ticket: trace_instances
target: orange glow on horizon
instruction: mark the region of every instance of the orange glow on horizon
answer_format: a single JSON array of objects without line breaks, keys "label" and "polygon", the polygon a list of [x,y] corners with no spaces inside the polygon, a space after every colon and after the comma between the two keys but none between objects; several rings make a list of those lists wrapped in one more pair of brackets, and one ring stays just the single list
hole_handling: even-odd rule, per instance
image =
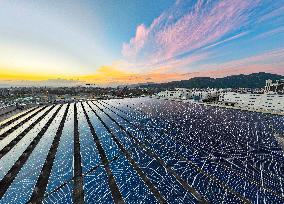
[{"label": "orange glow on horizon", "polygon": [[9,81],[9,80],[22,81],[39,81],[53,79],[59,79],[57,78],[64,79],[71,79],[73,78],[68,78],[64,76],[54,75],[49,75],[29,74],[2,74],[1,72],[0,80]]},{"label": "orange glow on horizon", "polygon": [[134,73],[123,71],[119,69],[112,66],[101,66],[97,71],[97,72],[92,75],[88,75],[81,77],[78,78],[83,81],[91,82],[103,85],[108,84],[114,83],[117,84],[133,84],[147,82],[165,82],[171,80],[175,80],[182,79],[184,78],[184,74],[174,73],[169,73],[149,72],[144,74],[138,73]]},{"label": "orange glow on horizon", "polygon": [[113,83],[116,84],[130,84],[148,82],[165,82],[165,81],[181,79],[184,77],[183,74],[171,73],[161,73],[158,71],[146,73],[135,73],[124,71],[113,66],[102,66],[96,70],[94,74],[88,75],[75,76],[70,75],[70,76],[54,74],[34,73],[22,72],[18,71],[14,71],[6,69],[0,69],[0,80],[25,81],[25,80],[30,81],[41,81],[53,79],[78,80],[83,82],[94,83],[100,85],[109,85]]},{"label": "orange glow on horizon", "polygon": [[84,83],[94,83],[98,85],[106,86],[113,85],[123,85],[150,82],[162,83],[164,82],[189,79],[195,77],[223,77],[225,76],[243,73],[248,74],[267,70],[268,68],[271,73],[277,73],[277,69],[270,68],[266,66],[258,66],[246,66],[240,67],[233,69],[224,67],[221,69],[217,69],[213,70],[209,68],[198,71],[187,73],[164,73],[162,69],[149,72],[145,73],[137,73],[129,72],[119,69],[114,66],[102,66],[96,70],[94,74],[88,75],[74,76],[70,76],[54,74],[26,73],[22,72],[11,72],[11,70],[4,69],[0,69],[0,80],[9,81],[41,81],[57,79],[69,80],[73,80]]}]

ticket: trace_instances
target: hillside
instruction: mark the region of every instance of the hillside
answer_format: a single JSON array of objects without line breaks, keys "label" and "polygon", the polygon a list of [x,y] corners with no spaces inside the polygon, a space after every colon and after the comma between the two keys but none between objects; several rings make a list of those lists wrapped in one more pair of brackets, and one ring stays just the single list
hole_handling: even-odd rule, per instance
[{"label": "hillside", "polygon": [[192,78],[187,80],[175,81],[164,83],[160,83],[150,84],[139,86],[142,88],[159,88],[163,89],[176,88],[209,88],[207,87],[214,88],[262,88],[265,86],[265,82],[267,79],[276,80],[283,79],[284,77],[284,76],[269,73],[259,72],[260,73],[255,73],[247,75],[235,75],[229,76],[222,78],[198,77]]}]

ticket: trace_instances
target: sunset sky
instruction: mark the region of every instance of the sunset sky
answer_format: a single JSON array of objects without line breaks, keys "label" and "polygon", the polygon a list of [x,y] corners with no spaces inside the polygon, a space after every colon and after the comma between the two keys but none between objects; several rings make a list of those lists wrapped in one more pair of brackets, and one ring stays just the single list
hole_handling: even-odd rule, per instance
[{"label": "sunset sky", "polygon": [[0,5],[0,86],[15,85],[44,85],[50,83],[61,85],[71,85],[89,82],[104,86],[145,82],[161,82],[191,78],[197,76],[219,77],[236,74],[246,74],[258,72],[268,72],[284,75],[284,1],[280,0],[173,0],[51,0],[1,0]]}]

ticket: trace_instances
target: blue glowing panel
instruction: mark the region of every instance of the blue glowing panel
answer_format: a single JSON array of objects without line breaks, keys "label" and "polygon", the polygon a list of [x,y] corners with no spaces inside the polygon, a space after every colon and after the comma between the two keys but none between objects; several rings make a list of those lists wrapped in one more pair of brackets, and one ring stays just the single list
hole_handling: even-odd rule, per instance
[{"label": "blue glowing panel", "polygon": [[[72,128],[74,124],[74,104],[71,104],[69,108],[67,117],[65,122],[57,152],[55,158],[47,187],[46,191],[48,192],[52,192],[54,190],[63,183],[64,183],[72,179],[73,175],[73,148],[74,144],[73,140],[74,134],[74,128]],[[69,200],[72,200],[72,190],[71,190],[69,195]],[[67,197],[67,195],[64,196]]]},{"label": "blue glowing panel", "polygon": [[65,104],[60,110],[43,136],[22,168],[2,199],[0,202],[9,203],[11,198],[13,198],[13,202],[18,203],[22,203],[27,202],[30,197],[32,193],[38,177],[40,173],[51,145],[54,138],[60,122],[66,108]]},{"label": "blue glowing panel", "polygon": [[[41,121],[25,135],[25,137],[19,141],[16,145],[16,146],[3,156],[0,160],[0,179],[4,179],[2,178],[7,174],[10,169],[23,153],[37,135],[41,130],[47,122],[52,115],[59,107],[56,107]],[[1,145],[2,143],[3,147],[7,146],[10,142],[10,141],[5,140],[6,138],[2,140],[1,141]],[[14,137],[14,135],[16,131],[12,133]],[[10,139],[10,136],[6,137]],[[18,135],[20,132],[19,130]]]},{"label": "blue glowing panel", "polygon": [[110,190],[108,186],[106,173],[102,167],[98,167],[95,171],[87,175],[84,179],[84,185],[85,199],[86,203],[91,203],[89,204],[98,203],[113,203],[113,202]]},{"label": "blue glowing panel", "polygon": [[[118,200],[122,200],[126,203],[159,203],[158,199],[163,199],[169,203],[199,203],[204,201],[208,203],[284,203],[284,160],[283,151],[274,136],[275,132],[284,133],[284,117],[279,115],[272,115],[186,103],[182,102],[143,97],[137,98],[85,101],[70,104],[57,148],[54,152],[54,162],[45,160],[52,149],[52,145],[67,106],[56,105],[40,120],[38,120],[51,106],[42,109],[38,108],[26,114],[22,113],[10,124],[0,129],[0,135],[12,128],[17,127],[0,141],[0,183],[5,192],[2,196],[0,190],[0,204],[13,203],[24,203],[28,202],[32,194],[41,189],[36,189],[37,181],[43,173],[43,166],[50,165],[50,173],[41,198],[43,203],[74,203],[75,186],[81,188],[83,194],[81,198],[86,203],[114,203]],[[31,149],[30,154],[25,162],[16,162],[25,156],[38,134],[46,127],[46,131],[36,145]],[[74,177],[78,163],[82,168],[82,174],[75,174],[82,179],[80,184]],[[59,111],[51,123],[47,123],[57,110]],[[23,133],[25,129],[31,126],[37,121],[33,128]],[[79,138],[79,143],[74,142],[74,138]],[[37,110],[42,110],[37,114],[32,116]],[[78,129],[74,125],[78,120]],[[81,148],[77,151],[76,144]],[[24,121],[31,116],[30,121]],[[77,112],[77,119],[73,119]],[[78,130],[79,136],[75,136]]]},{"label": "blue glowing panel", "polygon": [[100,158],[92,135],[85,116],[83,110],[83,109],[80,103],[77,103],[78,117],[79,134],[80,142],[81,153],[82,159],[82,163],[83,173],[84,173],[90,170],[91,168],[100,164]]}]

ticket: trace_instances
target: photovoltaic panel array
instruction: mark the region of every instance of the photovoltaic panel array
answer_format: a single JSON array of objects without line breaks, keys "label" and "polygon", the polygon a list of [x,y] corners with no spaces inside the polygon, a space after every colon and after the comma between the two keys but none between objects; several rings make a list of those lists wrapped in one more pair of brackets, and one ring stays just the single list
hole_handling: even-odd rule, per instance
[{"label": "photovoltaic panel array", "polygon": [[284,154],[273,134],[284,132],[284,117],[280,116],[205,106],[197,104],[190,104],[181,102],[144,97],[134,98],[88,101],[39,107],[32,108],[0,123],[0,203],[130,203],[280,203],[284,203]]}]

